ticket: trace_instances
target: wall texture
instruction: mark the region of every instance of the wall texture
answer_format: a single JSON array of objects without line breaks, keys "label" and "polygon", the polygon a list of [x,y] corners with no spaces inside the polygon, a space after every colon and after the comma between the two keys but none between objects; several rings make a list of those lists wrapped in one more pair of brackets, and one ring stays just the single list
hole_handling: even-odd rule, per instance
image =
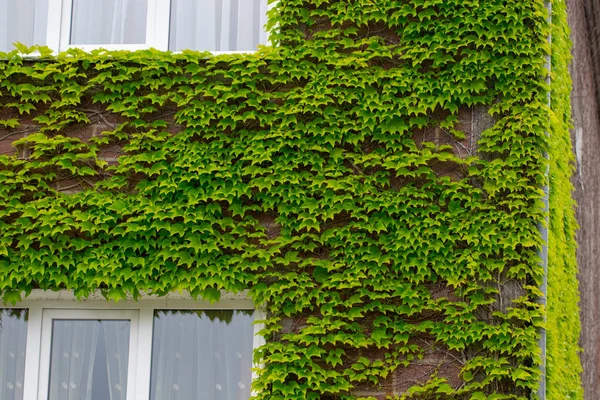
[{"label": "wall texture", "polygon": [[[573,110],[573,120],[572,139],[576,155],[577,169],[573,181],[576,190],[575,197],[577,204],[577,218],[580,228],[577,234],[578,249],[577,256],[581,296],[581,310],[582,332],[581,339],[583,372],[582,376],[586,400],[596,400],[600,391],[600,213],[598,209],[600,196],[600,129],[598,98],[595,94],[594,79],[600,77],[600,25],[597,20],[600,16],[600,2],[573,0],[568,2],[569,25],[571,26],[573,47],[573,63],[571,69],[573,84],[572,104]],[[591,18],[586,21],[586,16]]]},{"label": "wall texture", "polygon": [[577,7],[581,7],[583,4],[584,11],[585,23],[581,22],[581,29],[584,30],[584,25],[589,42],[589,52],[588,54],[592,63],[587,67],[591,69],[593,76],[593,81],[597,84],[595,89],[598,101],[600,98],[600,0],[583,0],[572,3],[578,3]]}]

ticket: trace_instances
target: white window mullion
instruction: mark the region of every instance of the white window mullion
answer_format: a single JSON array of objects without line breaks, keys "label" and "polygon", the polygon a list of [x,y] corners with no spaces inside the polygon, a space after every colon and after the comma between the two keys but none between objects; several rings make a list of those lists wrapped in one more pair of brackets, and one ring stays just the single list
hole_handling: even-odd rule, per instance
[{"label": "white window mullion", "polygon": [[61,31],[63,24],[63,18],[62,14],[63,10],[63,0],[49,0],[48,5],[47,33],[46,36],[46,45],[50,48],[56,52],[61,51]]},{"label": "white window mullion", "polygon": [[171,6],[171,0],[148,0],[148,9],[146,33],[146,43],[147,47],[153,47],[160,50],[168,50]]},{"label": "white window mullion", "polygon": [[140,318],[139,311],[131,311],[130,318],[131,323],[130,328],[130,335],[127,381],[127,400],[136,400],[136,392],[137,384],[136,380],[138,367],[143,367],[144,365],[139,365],[138,363],[139,337],[142,331],[140,324]]},{"label": "white window mullion", "polygon": [[39,379],[40,354],[42,335],[42,316],[43,314],[41,306],[37,307],[30,307],[28,312],[27,331],[27,339],[25,357],[25,368],[23,400],[37,400],[38,393],[37,386]]},{"label": "white window mullion", "polygon": [[[60,21],[59,35],[60,39],[59,46],[59,50],[62,51],[67,49],[70,43],[71,32],[72,28],[72,12],[73,0],[62,0],[61,15]],[[59,0],[52,0],[57,1]]]},{"label": "white window mullion", "polygon": [[36,386],[37,392],[36,400],[47,400],[48,394],[50,367],[52,322],[52,318],[47,311],[42,311],[41,336],[40,352],[35,355],[39,357],[39,366],[38,385]]},{"label": "white window mullion", "polygon": [[[153,333],[153,328],[154,312],[153,308],[141,308],[139,314],[139,332],[137,354],[137,372],[135,380],[135,400],[148,400],[150,396],[151,364],[151,360]],[[136,351],[132,349],[131,353]]]}]

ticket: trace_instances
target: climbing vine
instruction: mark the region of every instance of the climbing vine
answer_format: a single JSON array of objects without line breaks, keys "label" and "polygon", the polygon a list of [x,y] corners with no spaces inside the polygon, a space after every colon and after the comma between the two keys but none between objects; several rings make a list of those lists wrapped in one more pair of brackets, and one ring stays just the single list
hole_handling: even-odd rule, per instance
[{"label": "climbing vine", "polygon": [[[568,149],[568,92],[561,88],[553,114],[546,104],[545,61],[550,31],[544,1],[459,0],[279,0],[269,16],[273,45],[252,54],[218,55],[187,51],[177,54],[148,50],[130,52],[70,50],[55,56],[46,47],[18,48],[0,61],[0,137],[13,145],[0,159],[0,290],[6,302],[16,302],[33,289],[69,289],[82,298],[99,288],[109,300],[186,290],[193,296],[217,302],[221,292],[247,291],[269,313],[263,333],[269,340],[254,354],[263,365],[254,384],[257,399],[354,399],[388,395],[416,399],[530,399],[538,388],[540,352],[536,342],[545,312],[537,301],[543,273],[538,252],[542,244],[537,224],[544,220],[541,188],[547,183],[545,149],[566,157],[550,182],[557,190],[551,211],[561,202],[567,221],[561,237],[569,240],[551,251],[552,259],[569,261],[559,267],[571,278],[574,273]],[[550,285],[552,291],[569,284],[569,306],[577,305],[576,284],[571,280]],[[561,58],[568,53],[563,37]],[[578,361],[570,357],[567,369]]]},{"label": "climbing vine", "polygon": [[552,111],[550,115],[551,127],[551,138],[549,151],[550,165],[550,185],[548,296],[547,305],[548,359],[547,372],[549,400],[570,399],[583,399],[583,389],[580,375],[582,371],[578,353],[581,351],[578,345],[580,330],[578,286],[575,233],[577,225],[574,213],[574,202],[571,195],[573,188],[570,179],[573,169],[573,153],[567,150],[572,148],[569,131],[571,124],[570,95],[572,87],[568,67],[570,59],[570,44],[565,1],[553,1],[552,49],[552,78],[551,95]]}]

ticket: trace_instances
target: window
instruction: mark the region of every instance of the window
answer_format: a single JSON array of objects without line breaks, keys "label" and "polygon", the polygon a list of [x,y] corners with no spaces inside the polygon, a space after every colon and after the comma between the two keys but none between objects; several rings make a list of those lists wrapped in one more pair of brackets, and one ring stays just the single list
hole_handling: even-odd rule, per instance
[{"label": "window", "polygon": [[27,310],[13,309],[0,309],[0,399],[15,400],[23,398],[24,382],[25,354],[27,335]]},{"label": "window", "polygon": [[12,50],[12,43],[17,42],[21,42],[28,45],[38,44],[47,45],[47,25],[49,13],[48,12],[48,0],[0,0],[0,51],[5,51]]},{"label": "window", "polygon": [[87,50],[98,48],[135,50],[152,47],[162,50],[180,51],[184,49],[203,50],[218,52],[243,52],[254,51],[258,44],[267,44],[268,37],[265,27],[268,7],[267,0],[57,0],[0,0],[0,51],[10,51],[17,40],[27,45],[40,44],[61,51],[73,46]]},{"label": "window", "polygon": [[14,308],[0,308],[0,398],[8,400],[161,400],[166,399],[231,400],[247,399],[251,396],[252,366],[252,350],[263,342],[256,332],[260,327],[252,322],[262,317],[249,299],[225,299],[214,305],[194,301],[185,296],[171,296],[110,304],[103,299],[77,301],[66,292],[48,293],[38,291]]}]

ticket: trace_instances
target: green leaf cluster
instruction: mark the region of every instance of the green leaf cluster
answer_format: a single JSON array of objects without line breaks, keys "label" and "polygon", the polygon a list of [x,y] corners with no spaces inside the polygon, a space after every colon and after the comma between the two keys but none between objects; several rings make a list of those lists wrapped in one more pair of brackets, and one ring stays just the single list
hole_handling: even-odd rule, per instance
[{"label": "green leaf cluster", "polygon": [[572,84],[568,67],[571,59],[570,46],[570,32],[567,22],[566,1],[554,1],[553,6],[552,33],[552,77],[551,96],[552,108],[550,116],[551,127],[550,132],[552,138],[548,152],[550,160],[549,247],[547,314],[547,333],[548,339],[547,358],[548,399],[584,399],[581,378],[582,368],[579,357],[581,350],[578,344],[580,335],[579,298],[576,252],[576,236],[577,224],[574,211],[575,204],[571,194],[574,189],[570,179],[574,169],[574,158],[572,152],[564,150],[572,148],[570,132],[571,124],[571,95]]}]

